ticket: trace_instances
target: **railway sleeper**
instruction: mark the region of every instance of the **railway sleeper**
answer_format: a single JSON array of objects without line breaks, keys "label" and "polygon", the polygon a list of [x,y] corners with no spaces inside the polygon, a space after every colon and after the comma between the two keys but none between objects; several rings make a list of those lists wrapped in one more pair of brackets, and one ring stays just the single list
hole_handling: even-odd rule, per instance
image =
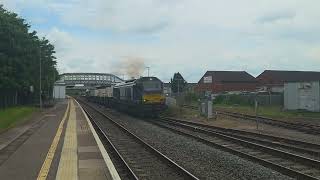
[{"label": "railway sleeper", "polygon": [[[184,134],[195,139],[205,143],[205,144],[212,145],[215,147],[221,148],[227,150],[232,153],[234,153],[238,155],[247,157],[248,158],[259,162],[267,166],[284,173],[293,177],[298,177],[298,179],[314,179],[316,178],[309,175],[299,171],[296,171],[292,169],[287,166],[282,166],[281,164],[272,162],[266,159],[263,159],[256,156],[252,156],[243,152],[242,151],[233,149],[229,147],[225,147],[221,145],[202,137],[201,136],[188,133],[178,128],[174,127],[169,127],[158,122],[153,122],[161,127],[165,127],[171,130],[180,134]],[[265,156],[271,158],[273,153],[270,155]],[[271,149],[270,149],[266,152],[270,153]],[[280,155],[277,153],[276,153],[276,154]]]},{"label": "railway sleeper", "polygon": [[[261,160],[263,160],[263,164],[269,164],[267,165],[273,164],[272,166],[276,165],[279,166],[279,163],[275,163],[269,160],[268,159],[268,158],[272,158],[275,156],[281,157],[292,158],[291,156],[294,156],[298,158],[294,160],[300,163],[304,163],[306,162],[302,162],[302,157],[296,156],[289,153],[287,155],[286,152],[285,152],[277,150],[275,151],[274,149],[261,146],[257,146],[257,145],[253,143],[248,143],[247,145],[244,141],[240,140],[241,141],[243,141],[239,144],[255,149],[258,149],[266,152],[270,154],[268,155],[261,155],[265,157],[263,158],[255,156],[255,158],[257,158]],[[217,146],[227,148],[233,147],[232,146],[226,147],[220,145],[222,144],[218,144],[205,138],[201,137],[201,135],[192,133],[186,133],[185,131],[175,127],[175,128],[166,125],[162,125],[162,124],[158,122],[158,125],[166,127],[174,131],[177,131],[182,134],[185,134],[194,138],[198,139],[207,144],[210,143],[214,143],[216,147]],[[280,170],[290,174],[292,173],[295,174],[299,176],[304,176],[303,180],[304,179],[314,179],[314,178],[308,175],[301,175],[304,173],[300,172],[296,172],[292,169],[287,166],[285,167],[281,166],[282,170]],[[232,150],[237,152],[241,154],[242,155],[249,155],[240,150],[231,148]],[[309,168],[314,166],[315,165],[311,163],[305,163],[308,164]],[[235,142],[234,139],[233,142]]]},{"label": "railway sleeper", "polygon": [[[197,136],[201,136],[205,135],[206,136],[212,136],[217,137],[241,146],[247,147],[252,149],[263,150],[263,151],[276,156],[287,157],[285,158],[291,159],[298,162],[312,166],[316,166],[320,165],[320,161],[317,161],[317,160],[304,157],[281,150],[268,147],[264,145],[260,145],[256,143],[251,142],[237,138],[226,135],[219,133],[211,131],[206,131],[205,129],[197,128],[187,125],[182,125],[184,126],[180,128],[188,129],[192,133],[196,133],[197,135]],[[175,127],[180,125],[179,123],[171,122],[168,123],[176,125],[175,126]],[[168,122],[160,121],[166,123]],[[198,134],[203,134],[201,135]]]}]

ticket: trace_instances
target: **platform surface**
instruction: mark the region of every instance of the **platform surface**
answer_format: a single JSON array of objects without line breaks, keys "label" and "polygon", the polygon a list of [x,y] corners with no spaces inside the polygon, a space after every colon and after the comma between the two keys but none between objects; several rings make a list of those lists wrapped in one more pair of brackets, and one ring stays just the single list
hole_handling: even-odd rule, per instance
[{"label": "platform surface", "polygon": [[[73,179],[88,180],[93,179],[97,180],[108,179],[120,179],[110,159],[92,125],[79,104],[74,99],[70,98],[58,103],[55,107],[48,112],[44,111],[38,121],[42,121],[34,131],[28,132],[28,128],[32,127],[32,124],[24,126],[17,130],[10,132],[0,134],[0,140],[3,139],[3,142],[0,141],[0,158],[2,157],[4,161],[0,161],[0,179],[20,180],[25,179]],[[19,144],[19,137],[28,137],[23,142],[9,153],[14,144]],[[10,138],[10,133],[13,134]]]}]

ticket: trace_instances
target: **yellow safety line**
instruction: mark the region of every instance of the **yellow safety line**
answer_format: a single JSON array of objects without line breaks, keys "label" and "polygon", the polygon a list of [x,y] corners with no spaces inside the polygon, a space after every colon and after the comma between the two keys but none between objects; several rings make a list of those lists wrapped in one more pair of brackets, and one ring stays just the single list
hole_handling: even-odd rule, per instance
[{"label": "yellow safety line", "polygon": [[69,99],[68,102],[67,108],[65,112],[62,120],[60,123],[55,136],[50,147],[48,152],[46,158],[43,163],[37,178],[37,180],[46,180],[47,177],[53,160],[57,146],[59,142],[63,130],[63,126],[65,121],[66,120],[69,109],[69,105],[70,101]]},{"label": "yellow safety line", "polygon": [[77,143],[76,122],[76,114],[75,107],[73,99],[71,102],[70,109],[70,113],[65,134],[63,146],[59,163],[59,165],[56,177],[57,180],[69,180],[78,179],[78,164],[77,147]]}]

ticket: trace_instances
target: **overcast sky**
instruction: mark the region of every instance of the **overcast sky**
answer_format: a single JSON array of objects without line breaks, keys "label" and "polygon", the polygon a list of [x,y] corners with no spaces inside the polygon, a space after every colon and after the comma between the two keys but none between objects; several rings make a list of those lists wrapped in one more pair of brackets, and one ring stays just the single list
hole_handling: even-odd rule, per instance
[{"label": "overcast sky", "polygon": [[[320,0],[314,0],[176,0],[0,0],[8,10],[17,12],[21,17],[25,18],[40,35],[45,36],[56,46],[58,66],[60,73],[71,72],[99,72],[124,74],[122,63],[138,60],[140,64],[150,67],[150,74],[160,77],[163,81],[168,81],[174,72],[180,72],[190,82],[197,82],[206,70],[244,70],[256,76],[265,69],[306,70],[313,70],[320,71]],[[148,71],[143,71],[145,76]]]}]

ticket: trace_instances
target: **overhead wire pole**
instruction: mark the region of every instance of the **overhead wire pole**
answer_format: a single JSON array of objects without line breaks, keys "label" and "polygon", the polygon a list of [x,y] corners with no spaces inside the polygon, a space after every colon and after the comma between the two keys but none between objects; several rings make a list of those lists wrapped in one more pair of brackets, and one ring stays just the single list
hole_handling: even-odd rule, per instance
[{"label": "overhead wire pole", "polygon": [[[40,110],[42,110],[42,51],[41,47],[42,48],[41,42],[40,40],[39,54],[40,52],[39,57],[39,77],[40,75],[39,80],[39,102]],[[44,41],[46,36],[47,36],[46,34],[43,38]]]},{"label": "overhead wire pole", "polygon": [[149,73],[150,67],[146,67],[146,68],[148,71],[148,76],[149,78]]},{"label": "overhead wire pole", "polygon": [[178,80],[178,98],[180,95],[180,86],[179,88],[180,82],[180,78],[176,80]]},{"label": "overhead wire pole", "polygon": [[178,83],[178,90],[177,88],[178,92],[178,97],[177,95],[178,102],[179,112],[181,115],[182,111],[182,101],[180,97],[180,82],[182,79],[180,77],[177,79]]}]

